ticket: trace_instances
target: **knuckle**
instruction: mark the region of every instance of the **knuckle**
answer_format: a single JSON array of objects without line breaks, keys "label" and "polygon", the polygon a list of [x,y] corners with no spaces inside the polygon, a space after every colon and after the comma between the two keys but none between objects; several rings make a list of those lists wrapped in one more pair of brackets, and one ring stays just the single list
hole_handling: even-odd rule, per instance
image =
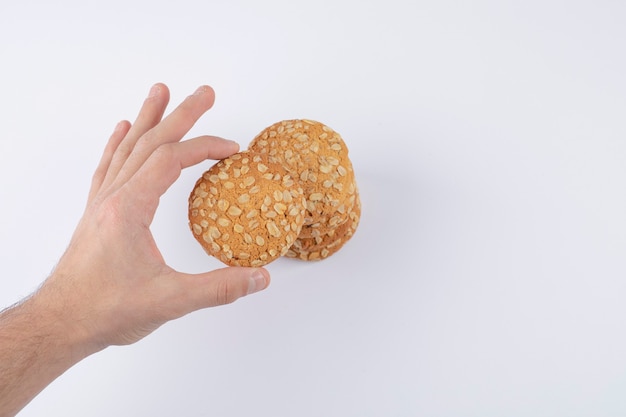
[{"label": "knuckle", "polygon": [[223,305],[232,303],[240,297],[239,293],[229,280],[221,280],[216,283],[216,294],[215,292],[216,300],[217,305]]},{"label": "knuckle", "polygon": [[135,143],[135,148],[142,149],[144,149],[150,146],[152,146],[155,141],[155,134],[153,130],[151,129],[138,138],[136,144]]},{"label": "knuckle", "polygon": [[103,166],[99,166],[93,173],[91,179],[91,181],[92,185],[96,185],[100,183],[104,180],[107,171],[107,167]]},{"label": "knuckle", "polygon": [[151,157],[155,159],[160,164],[169,165],[176,161],[176,149],[173,143],[167,143],[166,144],[162,144],[156,147],[156,148],[152,153]]},{"label": "knuckle", "polygon": [[102,200],[98,206],[95,219],[97,224],[101,230],[113,230],[118,228],[124,224],[124,217],[123,198],[119,192],[116,192]]}]

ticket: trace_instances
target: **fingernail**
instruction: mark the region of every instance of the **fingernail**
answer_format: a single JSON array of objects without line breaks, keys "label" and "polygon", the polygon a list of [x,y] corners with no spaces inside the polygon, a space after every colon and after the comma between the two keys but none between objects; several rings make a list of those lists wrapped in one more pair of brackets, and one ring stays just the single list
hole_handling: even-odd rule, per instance
[{"label": "fingernail", "polygon": [[247,294],[251,294],[262,290],[267,287],[267,279],[265,274],[262,269],[256,269],[251,275],[249,279],[249,283],[248,290]]},{"label": "fingernail", "polygon": [[159,94],[160,90],[160,86],[157,84],[156,84],[152,86],[149,92],[148,98],[156,97]]},{"label": "fingernail", "polygon": [[205,93],[208,89],[208,87],[206,86],[201,86],[192,94],[195,95],[201,95]]}]

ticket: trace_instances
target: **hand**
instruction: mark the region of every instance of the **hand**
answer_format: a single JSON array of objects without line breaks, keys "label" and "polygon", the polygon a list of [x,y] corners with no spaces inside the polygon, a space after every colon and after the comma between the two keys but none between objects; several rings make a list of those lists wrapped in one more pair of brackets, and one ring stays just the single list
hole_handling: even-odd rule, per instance
[{"label": "hand", "polygon": [[188,97],[166,118],[162,118],[169,99],[169,91],[165,85],[157,84],[151,90],[134,124],[124,121],[119,123],[109,140],[93,178],[86,209],[66,251],[55,270],[35,296],[46,304],[74,333],[91,353],[107,346],[134,343],[166,322],[198,309],[229,303],[243,296],[266,288],[270,279],[266,270],[259,268],[225,268],[201,274],[186,274],[174,270],[166,264],[155,243],[150,228],[160,197],[180,175],[182,169],[208,159],[222,159],[238,151],[237,143],[211,136],[201,136],[179,142],[202,115],[214,104],[214,91],[205,85]]}]

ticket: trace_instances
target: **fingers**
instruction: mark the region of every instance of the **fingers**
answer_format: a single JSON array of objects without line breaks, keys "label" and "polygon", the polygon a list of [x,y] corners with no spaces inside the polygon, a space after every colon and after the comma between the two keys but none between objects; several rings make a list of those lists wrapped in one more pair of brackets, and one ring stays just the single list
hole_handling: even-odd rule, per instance
[{"label": "fingers", "polygon": [[115,182],[121,185],[134,175],[137,171],[158,147],[164,144],[178,142],[193,126],[197,121],[206,111],[212,107],[215,97],[213,89],[208,86],[203,86],[197,89],[195,93],[189,96],[168,116],[155,126],[146,132],[138,139],[133,143],[134,147],[132,151],[126,158],[125,162],[116,178]]},{"label": "fingers", "polygon": [[169,90],[166,85],[157,82],[151,89],[128,135],[125,139],[124,144],[131,152],[139,138],[159,123],[162,118],[169,100]]},{"label": "fingers", "polygon": [[196,310],[231,303],[244,296],[266,289],[270,283],[270,275],[268,271],[262,268],[228,267],[201,274],[186,274],[178,273],[176,278],[182,286],[184,294],[178,301],[180,304],[177,316],[183,315]]},{"label": "fingers", "polygon": [[[213,89],[209,86],[204,85],[198,88],[193,94],[189,96],[169,115],[160,123],[154,134],[161,143],[180,140],[189,130],[203,114],[213,106],[215,99],[215,94]],[[166,138],[173,138],[169,140]]]},{"label": "fingers", "polygon": [[88,203],[92,201],[93,197],[97,194],[105,178],[114,154],[119,145],[127,134],[131,126],[128,121],[121,121],[116,126],[107,143],[100,161],[96,170],[93,175],[88,199]]},{"label": "fingers", "polygon": [[161,121],[166,106],[169,99],[169,91],[164,84],[156,84],[145,101],[134,124],[130,127],[126,121],[118,127],[110,139],[94,178],[92,189],[90,193],[90,202],[99,190],[128,192],[130,197],[127,201],[137,205],[135,212],[146,227],[150,224],[161,196],[179,176],[182,169],[209,158],[222,159],[238,151],[239,147],[236,143],[212,136],[202,136],[179,143],[182,138],[203,114],[213,105],[215,97],[213,89],[208,86],[202,86],[189,96],[169,115]]},{"label": "fingers", "polygon": [[183,169],[196,164],[207,159],[222,159],[237,152],[240,146],[235,142],[213,136],[203,136],[176,143],[170,143],[162,145],[155,150],[132,178],[124,185],[124,191],[133,198],[137,205],[136,214],[142,216],[140,220],[147,226],[151,223],[160,198],[179,176]]},{"label": "fingers", "polygon": [[106,177],[103,181],[103,186],[109,186],[115,181],[120,171],[135,148],[137,141],[147,132],[154,127],[161,121],[169,100],[169,90],[164,84],[158,83],[153,86],[143,104],[136,119],[117,148],[115,153],[112,157]]}]

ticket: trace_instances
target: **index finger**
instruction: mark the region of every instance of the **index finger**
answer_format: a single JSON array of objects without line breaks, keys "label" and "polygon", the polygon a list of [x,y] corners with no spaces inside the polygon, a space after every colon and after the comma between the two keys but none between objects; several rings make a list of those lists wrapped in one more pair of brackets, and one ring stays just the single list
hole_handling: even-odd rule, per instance
[{"label": "index finger", "polygon": [[151,222],[161,197],[180,175],[182,169],[189,167],[207,159],[220,159],[225,158],[239,151],[239,145],[235,142],[213,136],[201,136],[178,143],[162,144],[148,159],[124,186],[131,200],[137,204],[136,213],[142,213],[142,221],[147,227]]}]

